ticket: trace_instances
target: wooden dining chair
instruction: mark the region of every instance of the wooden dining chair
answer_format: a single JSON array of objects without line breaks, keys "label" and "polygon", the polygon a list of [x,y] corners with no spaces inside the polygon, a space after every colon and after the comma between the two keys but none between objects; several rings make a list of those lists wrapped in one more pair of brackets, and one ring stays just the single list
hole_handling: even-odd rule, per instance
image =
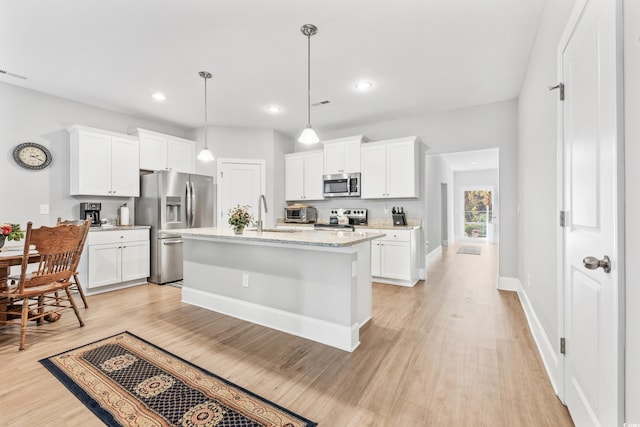
[{"label": "wooden dining chair", "polygon": [[[88,221],[79,225],[63,224],[52,227],[43,226],[39,228],[33,228],[32,223],[28,221],[25,239],[25,245],[21,267],[20,277],[16,287],[5,288],[0,291],[0,297],[9,301],[6,317],[1,323],[6,324],[17,324],[21,325],[19,350],[24,350],[28,321],[35,320],[39,326],[45,317],[57,314],[66,309],[73,309],[81,327],[84,325],[70,289],[72,285],[71,278],[76,271],[72,267],[77,266],[81,251],[81,246],[90,225]],[[34,248],[39,258],[35,271],[27,272],[29,264],[29,252]]]},{"label": "wooden dining chair", "polygon": [[[81,256],[77,257],[77,264],[71,267],[75,273],[73,275],[73,280],[71,290],[78,292],[83,302],[85,308],[88,308],[88,304],[80,282],[78,276],[78,266]],[[80,225],[87,221],[85,220],[64,220],[63,221],[61,217],[57,217],[57,225]],[[80,254],[82,254],[88,232],[84,236],[79,249]]]}]

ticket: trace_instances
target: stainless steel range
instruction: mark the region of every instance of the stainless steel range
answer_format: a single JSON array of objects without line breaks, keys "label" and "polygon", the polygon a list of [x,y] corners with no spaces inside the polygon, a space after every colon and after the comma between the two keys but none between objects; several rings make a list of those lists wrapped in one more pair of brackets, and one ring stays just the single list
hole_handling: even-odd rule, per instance
[{"label": "stainless steel range", "polygon": [[367,225],[367,209],[361,208],[348,208],[346,209],[333,209],[330,211],[329,224],[354,225]]}]

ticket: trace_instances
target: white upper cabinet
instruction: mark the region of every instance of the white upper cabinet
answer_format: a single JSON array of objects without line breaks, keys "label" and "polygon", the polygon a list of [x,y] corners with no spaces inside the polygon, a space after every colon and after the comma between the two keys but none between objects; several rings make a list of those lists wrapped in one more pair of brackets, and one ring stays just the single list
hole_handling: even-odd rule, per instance
[{"label": "white upper cabinet", "polygon": [[361,198],[366,199],[395,198],[410,198],[419,197],[419,142],[416,136],[364,144],[361,149],[362,180],[361,189]]},{"label": "white upper cabinet", "polygon": [[353,173],[361,171],[361,143],[365,140],[362,135],[350,137],[323,141],[324,147],[324,174],[332,174]]},{"label": "white upper cabinet", "polygon": [[70,147],[70,195],[86,195],[128,197],[139,197],[139,147],[137,138],[123,134],[77,125],[73,125],[67,129],[71,134]]},{"label": "white upper cabinet", "polygon": [[193,173],[195,168],[195,142],[181,138],[152,131],[144,129],[138,128],[134,132],[139,137],[140,145],[140,164],[138,168],[148,170],[170,170],[178,172]]},{"label": "white upper cabinet", "polygon": [[313,200],[323,200],[323,151],[306,152],[294,153],[285,155],[285,199],[288,201]]}]

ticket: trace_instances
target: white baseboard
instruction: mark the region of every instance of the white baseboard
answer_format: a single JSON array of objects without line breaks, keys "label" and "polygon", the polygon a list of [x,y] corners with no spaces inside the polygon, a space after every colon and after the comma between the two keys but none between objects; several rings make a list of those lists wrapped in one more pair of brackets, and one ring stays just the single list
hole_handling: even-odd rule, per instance
[{"label": "white baseboard", "polygon": [[562,401],[563,391],[561,387],[560,375],[562,371],[559,365],[561,361],[555,347],[550,341],[548,336],[545,332],[526,294],[522,285],[517,278],[517,291],[520,302],[526,317],[531,332],[546,370],[549,379],[556,394]]},{"label": "white baseboard", "polygon": [[428,270],[429,263],[442,254],[442,246],[439,246],[427,254],[426,259],[426,266]]},{"label": "white baseboard", "polygon": [[349,352],[354,351],[360,343],[359,338],[359,330],[360,326],[357,322],[350,326],[345,326],[310,317],[236,299],[213,294],[182,286],[182,302],[197,306],[264,326],[331,346]]},{"label": "white baseboard", "polygon": [[517,291],[519,287],[520,283],[519,279],[515,277],[500,276],[498,279],[497,289],[505,291]]},{"label": "white baseboard", "polygon": [[400,280],[388,278],[384,277],[372,276],[372,281],[378,283],[387,284],[406,287],[414,287],[418,281],[418,279],[412,280],[406,281],[408,280]]}]

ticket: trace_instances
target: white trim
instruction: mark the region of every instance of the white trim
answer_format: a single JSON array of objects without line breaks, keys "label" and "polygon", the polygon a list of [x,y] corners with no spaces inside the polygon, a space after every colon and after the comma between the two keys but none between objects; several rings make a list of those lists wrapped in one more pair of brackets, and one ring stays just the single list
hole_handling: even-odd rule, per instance
[{"label": "white trim", "polygon": [[504,291],[517,291],[521,284],[519,279],[515,277],[498,276],[498,282],[497,289]]},{"label": "white trim", "polygon": [[386,278],[387,277],[372,276],[372,281],[378,283],[387,284],[406,287],[414,287],[419,280],[405,280]]},{"label": "white trim", "polygon": [[563,372],[564,362],[564,357],[558,355],[553,345],[549,339],[526,294],[520,281],[516,279],[517,281],[517,291],[520,302],[528,322],[529,329],[533,337],[546,370],[548,377],[555,392],[563,403],[565,402],[559,393],[559,385],[563,385],[563,378],[559,375]]},{"label": "white trim", "polygon": [[435,259],[440,256],[442,255],[442,246],[439,246],[427,254],[426,259],[426,268],[428,269],[429,264]]},{"label": "white trim", "polygon": [[[345,351],[352,352],[359,346],[359,331],[360,325],[356,322],[349,327],[281,310],[210,293],[183,286],[182,291],[182,302],[207,309],[294,335],[322,343]],[[367,323],[369,318],[364,321],[363,325]]]}]

